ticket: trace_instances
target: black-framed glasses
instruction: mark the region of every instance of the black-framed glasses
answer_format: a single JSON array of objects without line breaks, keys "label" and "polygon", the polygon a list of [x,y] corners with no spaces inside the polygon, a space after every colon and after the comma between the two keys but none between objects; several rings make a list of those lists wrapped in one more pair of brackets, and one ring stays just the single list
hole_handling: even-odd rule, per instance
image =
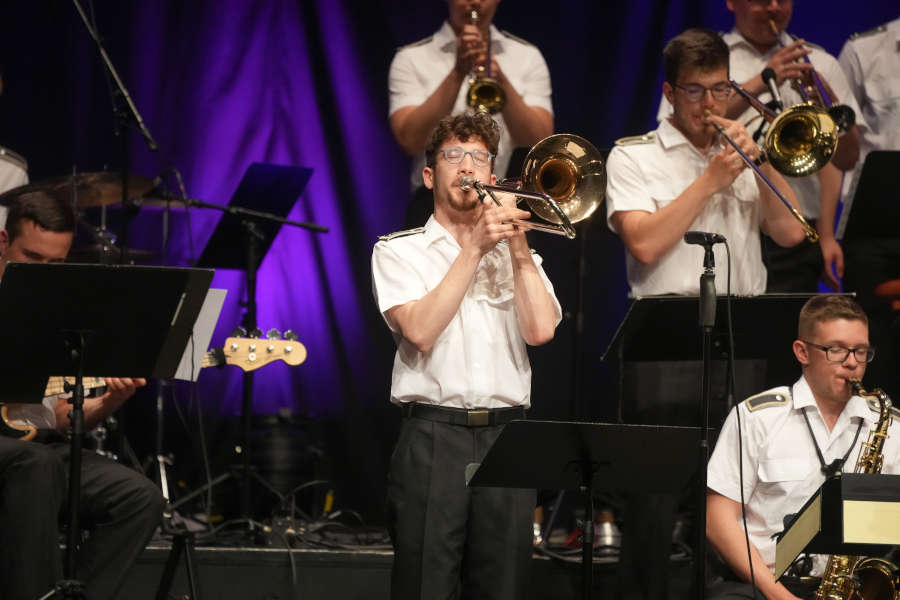
[{"label": "black-framed glasses", "polygon": [[689,84],[685,85],[675,84],[672,86],[683,91],[688,101],[693,102],[698,102],[703,99],[707,90],[711,93],[714,99],[718,101],[724,101],[728,99],[733,91],[732,86],[727,82],[721,82],[709,87],[698,84]]},{"label": "black-framed glasses", "polygon": [[455,165],[461,163],[467,154],[471,156],[474,164],[481,167],[488,166],[495,155],[485,150],[478,150],[466,151],[462,148],[458,146],[443,148],[439,150],[444,156],[445,160],[450,164]]},{"label": "black-framed glasses", "polygon": [[826,358],[829,362],[842,363],[846,360],[850,353],[853,352],[856,361],[860,363],[868,363],[872,361],[875,355],[875,349],[872,347],[859,347],[850,349],[837,346],[824,346],[804,340],[799,340],[807,344],[825,352]]}]

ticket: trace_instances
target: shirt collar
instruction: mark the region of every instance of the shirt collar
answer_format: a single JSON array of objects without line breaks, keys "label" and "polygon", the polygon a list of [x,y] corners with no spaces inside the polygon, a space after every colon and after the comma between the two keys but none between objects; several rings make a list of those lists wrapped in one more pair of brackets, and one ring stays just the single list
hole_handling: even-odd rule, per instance
[{"label": "shirt collar", "polygon": [[[657,135],[663,148],[668,150],[681,145],[686,145],[691,148],[694,152],[701,156],[700,152],[672,122],[673,116],[663,120],[657,130]],[[712,145],[706,156],[711,156],[717,152],[722,140],[717,139]]]},{"label": "shirt collar", "polygon": [[[735,27],[729,32],[723,35],[723,39],[731,50],[739,46],[743,46],[755,55],[761,57],[768,57],[776,52],[781,48],[777,42],[764,54],[760,54],[756,47],[747,40],[739,30]],[[785,35],[785,33],[783,32],[778,35]]]},{"label": "shirt collar", "polygon": [[[793,409],[803,409],[809,406],[815,407],[818,411],[818,407],[805,376],[801,376],[792,388]],[[850,418],[857,417],[868,422],[873,422],[877,420],[874,412],[870,410],[865,400],[861,396],[854,395],[849,400],[843,411]]]},{"label": "shirt collar", "polygon": [[[456,35],[448,21],[445,20],[442,26],[433,37],[434,42],[441,51],[447,53],[455,53],[456,49],[457,39]],[[502,38],[502,33],[492,23],[490,26],[491,50],[491,54],[501,54],[504,50],[504,46]]]},{"label": "shirt collar", "polygon": [[424,235],[428,246],[441,239],[447,239],[455,245],[458,245],[454,237],[437,221],[433,214],[429,218],[424,227],[425,227]]}]

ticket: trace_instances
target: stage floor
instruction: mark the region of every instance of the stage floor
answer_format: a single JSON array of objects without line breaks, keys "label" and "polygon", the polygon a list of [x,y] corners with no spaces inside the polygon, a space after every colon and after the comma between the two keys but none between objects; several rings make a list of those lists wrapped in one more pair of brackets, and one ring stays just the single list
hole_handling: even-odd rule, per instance
[{"label": "stage floor", "polygon": [[[199,580],[199,599],[285,600],[289,599],[318,600],[385,600],[389,598],[392,552],[388,550],[287,549],[283,547],[228,547],[198,546],[195,550],[195,572]],[[579,598],[581,594],[580,565],[534,555],[530,600]],[[165,542],[153,542],[143,553],[118,598],[122,600],[151,600],[155,598],[170,548]],[[594,565],[594,599],[613,599],[616,559],[596,558]],[[690,559],[673,557],[672,564],[671,598],[687,598],[690,573]],[[180,600],[189,596],[185,562],[182,557],[167,597]]]}]

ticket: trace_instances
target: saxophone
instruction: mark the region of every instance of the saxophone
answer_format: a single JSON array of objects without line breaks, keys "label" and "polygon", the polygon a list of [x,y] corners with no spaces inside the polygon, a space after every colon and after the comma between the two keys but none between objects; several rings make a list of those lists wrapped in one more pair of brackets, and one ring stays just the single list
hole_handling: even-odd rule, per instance
[{"label": "saxophone", "polygon": [[[829,559],[819,587],[813,597],[817,600],[900,600],[900,592],[896,588],[896,578],[897,568],[889,562],[878,558],[868,558],[856,556],[832,555]],[[855,394],[867,398],[875,398],[879,404],[879,417],[875,427],[871,430],[867,441],[863,443],[854,473],[877,474],[881,472],[883,461],[883,448],[891,421],[891,400],[879,387],[868,393],[858,379],[847,379]]]}]

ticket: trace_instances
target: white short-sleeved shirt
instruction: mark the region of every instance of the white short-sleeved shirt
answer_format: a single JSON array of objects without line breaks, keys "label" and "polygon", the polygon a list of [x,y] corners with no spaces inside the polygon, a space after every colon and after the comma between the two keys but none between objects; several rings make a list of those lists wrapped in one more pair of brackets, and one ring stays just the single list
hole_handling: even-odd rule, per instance
[{"label": "white short-sleeved shirt", "polygon": [[[456,60],[456,36],[449,23],[445,21],[442,26],[434,35],[419,42],[400,48],[394,56],[389,73],[389,115],[404,107],[421,105],[431,96],[455,66]],[[503,73],[528,106],[544,108],[552,114],[551,85],[549,71],[542,55],[537,47],[490,25],[491,51]],[[501,135],[494,170],[503,177],[506,172],[513,146],[512,141],[501,112],[492,116],[499,123]],[[424,165],[424,155],[413,160],[411,176],[411,188],[415,189],[423,185],[422,172]],[[470,83],[464,82],[461,87],[451,114],[463,113],[468,110],[466,99]],[[518,173],[507,175],[518,177]]]},{"label": "white short-sleeved shirt", "polygon": [[[736,28],[722,36],[729,49],[729,76],[737,82],[741,83],[761,73],[772,56],[780,50],[781,46],[777,43],[764,54],[760,54],[753,45],[749,43]],[[836,95],[832,100],[848,105],[855,111],[857,123],[860,127],[864,127],[864,121],[843,72],[836,59],[819,47],[812,44],[806,43],[810,51],[809,57],[816,70],[822,75]],[[805,177],[784,177],[796,194],[799,204],[796,209],[809,219],[817,219],[821,213],[821,188],[817,174],[813,174]],[[801,102],[802,98],[788,81],[784,81],[778,88],[785,106],[792,106]],[[752,135],[759,125],[759,113],[751,106],[737,119],[745,125]],[[661,120],[672,114],[672,107],[663,96],[657,118]],[[794,40],[783,31],[780,35],[783,43],[788,46]],[[770,92],[766,91],[757,97],[764,103],[772,100]]]},{"label": "white short-sleeved shirt", "polygon": [[[378,308],[393,333],[397,348],[392,374],[391,401],[398,404],[412,401],[467,409],[530,406],[531,371],[525,343],[520,332],[515,308],[513,272],[508,244],[501,242],[482,258],[457,312],[428,353],[422,353],[400,335],[397,327],[388,316],[388,310],[420,298],[439,285],[461,250],[454,237],[431,216],[424,227],[385,237],[375,245],[372,260],[373,289]],[[561,318],[561,308],[555,297],[552,285],[541,267],[540,256],[532,254],[541,277],[556,306],[557,324]]]},{"label": "white short-sleeved shirt", "polygon": [[[774,570],[776,541],[771,536],[783,530],[783,516],[796,513],[825,480],[812,438],[803,417],[805,411],[826,464],[843,457],[853,444],[861,418],[863,426],[842,470],[854,472],[861,446],[878,420],[878,412],[869,407],[864,399],[858,396],[852,397],[829,433],[806,379],[802,377],[790,388],[785,386],[773,389],[748,399],[732,409],[723,427],[708,465],[708,488],[740,504],[739,455],[743,458],[744,497],[750,541],[755,545],[768,567]],[[900,474],[900,426],[894,419],[883,449],[884,463],[882,473]],[[736,411],[740,411],[743,435],[743,449],[740,455]]]},{"label": "white short-sleeved shirt", "polygon": [[855,36],[846,42],[839,56],[839,63],[845,74],[854,98],[860,109],[864,124],[861,128],[860,157],[852,178],[845,178],[845,182],[852,181],[849,191],[844,197],[845,206],[839,226],[839,234],[843,231],[844,219],[849,214],[848,205],[852,200],[856,182],[867,154],[873,150],[900,150],[900,17],[869,32]]},{"label": "white short-sleeved shirt", "polygon": [[[722,149],[721,141],[714,144],[706,156],[702,155],[667,118],[655,132],[626,145],[617,145],[609,155],[607,163],[607,216],[609,227],[615,231],[610,218],[615,212],[635,210],[655,212],[674,200],[705,171],[711,158]],[[744,169],[731,186],[713,196],[692,224],[690,229],[718,233],[726,237],[730,246],[732,259],[732,292],[741,295],[763,294],[766,284],[766,271],[762,261],[759,237],[760,218],[759,191],[753,173]],[[698,294],[699,278],[703,270],[704,249],[700,246],[687,244],[682,240],[659,260],[649,265],[641,264],[626,250],[626,270],[632,296],[660,294]],[[723,245],[715,245],[714,250],[717,268],[716,289],[721,295],[726,292],[727,255]]]},{"label": "white short-sleeved shirt", "polygon": [[[0,146],[0,194],[20,186],[28,184],[27,164],[23,158],[17,154],[7,149]],[[7,209],[5,206],[0,206],[0,229],[5,228]]]}]

